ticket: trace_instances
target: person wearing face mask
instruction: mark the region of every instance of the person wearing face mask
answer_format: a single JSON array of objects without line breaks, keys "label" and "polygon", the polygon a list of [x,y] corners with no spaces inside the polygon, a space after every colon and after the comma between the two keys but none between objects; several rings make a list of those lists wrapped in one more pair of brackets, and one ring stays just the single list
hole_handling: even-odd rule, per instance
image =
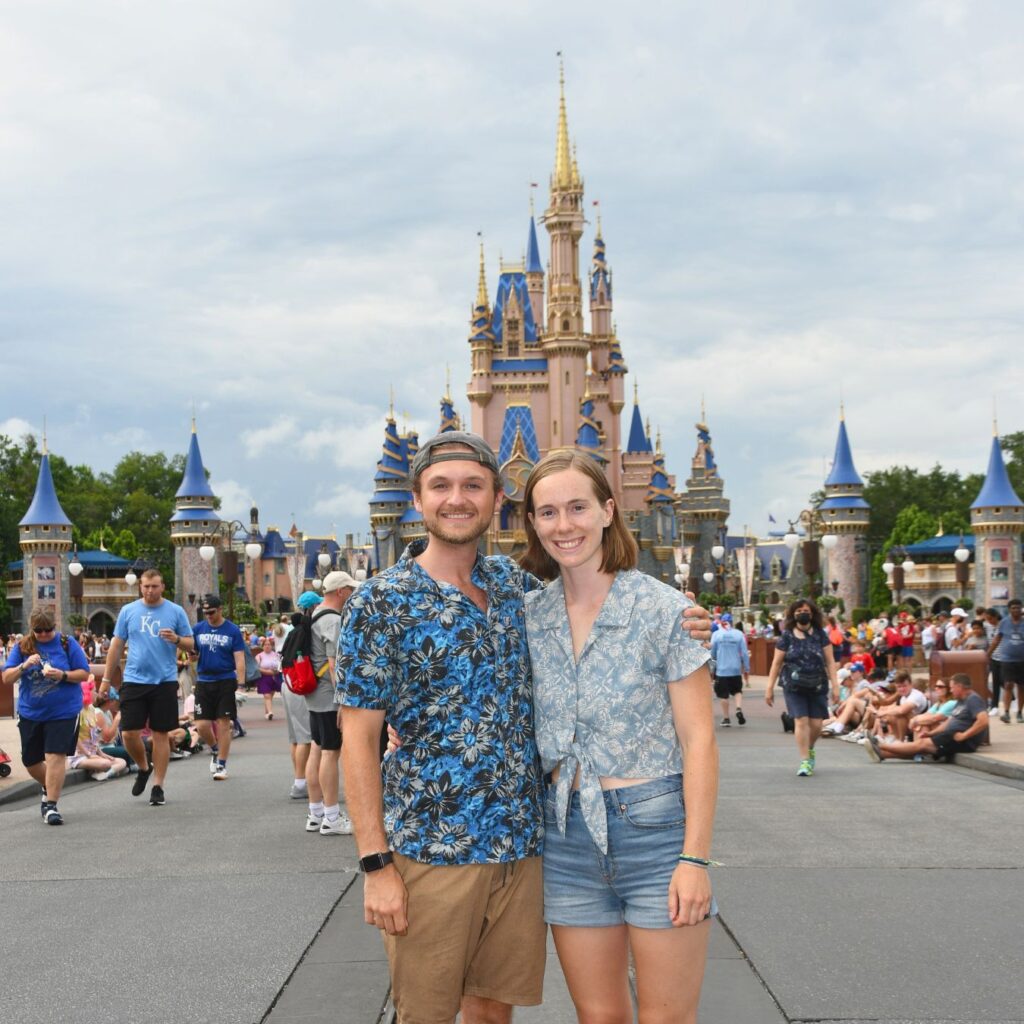
[{"label": "person wearing face mask", "polygon": [[781,675],[787,710],[795,723],[794,734],[801,760],[797,775],[803,777],[813,775],[815,767],[815,744],[821,733],[823,722],[829,715],[828,703],[830,690],[833,703],[838,703],[839,691],[837,672],[830,640],[823,626],[823,615],[811,599],[798,599],[789,606],[782,635],[777,643],[765,694],[765,701],[770,708],[774,703],[774,688]]}]

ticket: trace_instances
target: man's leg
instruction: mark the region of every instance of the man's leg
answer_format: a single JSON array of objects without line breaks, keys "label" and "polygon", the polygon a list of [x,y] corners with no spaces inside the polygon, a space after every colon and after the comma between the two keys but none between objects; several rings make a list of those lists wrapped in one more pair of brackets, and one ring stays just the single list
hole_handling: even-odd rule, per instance
[{"label": "man's leg", "polygon": [[461,1005],[461,1021],[465,1024],[509,1024],[512,1019],[512,1006],[508,1004],[475,996],[464,996]]},{"label": "man's leg", "polygon": [[216,729],[218,753],[218,759],[223,762],[227,761],[232,739],[232,717],[219,717],[216,722]]},{"label": "man's leg", "polygon": [[197,732],[206,745],[212,749],[217,747],[218,743],[217,734],[212,721],[207,719],[197,719],[195,723]]},{"label": "man's leg", "polygon": [[891,745],[880,743],[877,748],[880,755],[883,759],[891,758],[910,759],[919,754],[934,754],[936,750],[935,744],[928,738]]},{"label": "man's leg", "polygon": [[319,786],[325,807],[333,807],[338,805],[339,783],[339,771],[340,749],[338,750],[322,750],[320,754],[320,760],[318,776]]},{"label": "man's leg", "polygon": [[720,702],[722,718],[725,719],[729,718],[729,702],[727,698],[723,699],[720,699]]},{"label": "man's leg", "polygon": [[139,768],[141,773],[152,769],[142,737],[141,729],[131,731],[122,731],[122,737],[124,745],[132,759]]},{"label": "man's leg", "polygon": [[153,784],[161,787],[165,780],[170,754],[169,736],[167,732],[152,732],[152,766],[154,771]]},{"label": "man's leg", "polygon": [[46,785],[46,765],[45,760],[29,765],[24,765],[31,777],[42,786],[45,791]]},{"label": "man's leg", "polygon": [[291,750],[294,772],[294,780],[306,779],[306,768],[310,755],[311,745],[308,743],[294,743]]}]

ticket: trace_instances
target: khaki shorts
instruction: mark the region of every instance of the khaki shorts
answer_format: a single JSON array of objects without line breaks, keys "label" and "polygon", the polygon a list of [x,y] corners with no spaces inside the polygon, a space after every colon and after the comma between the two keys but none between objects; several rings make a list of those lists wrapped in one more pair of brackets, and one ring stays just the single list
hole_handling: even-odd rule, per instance
[{"label": "khaki shorts", "polygon": [[444,866],[422,864],[396,853],[393,860],[408,890],[409,931],[405,936],[383,936],[391,971],[393,1000],[399,1024],[449,1024],[457,1014],[464,994],[516,1005],[540,1005],[546,956],[541,857],[533,857],[510,863]]}]

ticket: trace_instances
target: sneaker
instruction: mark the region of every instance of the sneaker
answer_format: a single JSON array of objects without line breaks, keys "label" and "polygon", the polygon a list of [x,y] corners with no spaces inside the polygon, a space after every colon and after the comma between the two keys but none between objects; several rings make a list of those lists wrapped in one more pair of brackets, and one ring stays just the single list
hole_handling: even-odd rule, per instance
[{"label": "sneaker", "polygon": [[746,719],[744,714],[741,709],[737,709],[736,713],[736,717],[738,725],[742,726],[746,724]]},{"label": "sneaker", "polygon": [[325,819],[324,815],[316,815],[310,812],[307,816],[305,828],[306,832],[319,832]]},{"label": "sneaker", "polygon": [[290,799],[301,800],[308,800],[308,788],[304,786],[301,787],[293,783],[290,793]]},{"label": "sneaker", "polygon": [[43,816],[43,820],[47,825],[58,826],[63,824],[63,819],[55,803],[51,803],[46,806],[45,812]]},{"label": "sneaker", "polygon": [[809,751],[808,760],[811,766],[812,770],[816,767],[816,753],[814,748],[810,748]]},{"label": "sneaker", "polygon": [[154,784],[151,791],[150,804],[154,806],[160,806],[165,804],[165,799],[164,792],[162,787]]},{"label": "sneaker", "polygon": [[1024,723],[1024,714],[1019,710],[1016,714],[1016,723]]},{"label": "sneaker", "polygon": [[880,744],[878,739],[875,735],[871,734],[867,738],[867,742],[865,746],[866,751],[870,759],[878,763],[883,760],[880,750]]},{"label": "sneaker", "polygon": [[324,835],[351,835],[353,831],[351,821],[345,813],[341,812],[338,818],[332,822],[325,817],[319,829],[319,834]]},{"label": "sneaker", "polygon": [[209,769],[211,775],[215,774],[217,770],[218,766],[218,758],[216,754],[214,754],[211,759]]},{"label": "sneaker", "polygon": [[1000,719],[1003,723],[1010,724],[1011,720],[1010,715],[1008,711],[1004,711],[1000,716]]},{"label": "sneaker", "polygon": [[176,750],[171,752],[169,756],[169,760],[174,761],[181,760],[184,756],[181,751]]},{"label": "sneaker", "polygon": [[721,721],[721,727],[731,727],[731,722],[729,717],[724,717]]},{"label": "sneaker", "polygon": [[224,765],[220,765],[214,773],[212,777],[215,781],[220,781],[228,779],[228,770],[226,764]]},{"label": "sneaker", "polygon": [[808,777],[813,775],[813,766],[809,760],[802,760],[800,766],[796,774],[801,777]]},{"label": "sneaker", "polygon": [[149,781],[152,771],[151,767],[145,771],[140,769],[132,787],[132,796],[140,796],[144,791]]}]

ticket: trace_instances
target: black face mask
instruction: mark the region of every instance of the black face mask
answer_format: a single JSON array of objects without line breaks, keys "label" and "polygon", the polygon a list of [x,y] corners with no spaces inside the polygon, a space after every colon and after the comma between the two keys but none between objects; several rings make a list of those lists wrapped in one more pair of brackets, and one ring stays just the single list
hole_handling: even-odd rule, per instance
[{"label": "black face mask", "polygon": [[804,612],[796,615],[795,622],[801,626],[806,626],[810,624],[812,617],[810,613]]}]

